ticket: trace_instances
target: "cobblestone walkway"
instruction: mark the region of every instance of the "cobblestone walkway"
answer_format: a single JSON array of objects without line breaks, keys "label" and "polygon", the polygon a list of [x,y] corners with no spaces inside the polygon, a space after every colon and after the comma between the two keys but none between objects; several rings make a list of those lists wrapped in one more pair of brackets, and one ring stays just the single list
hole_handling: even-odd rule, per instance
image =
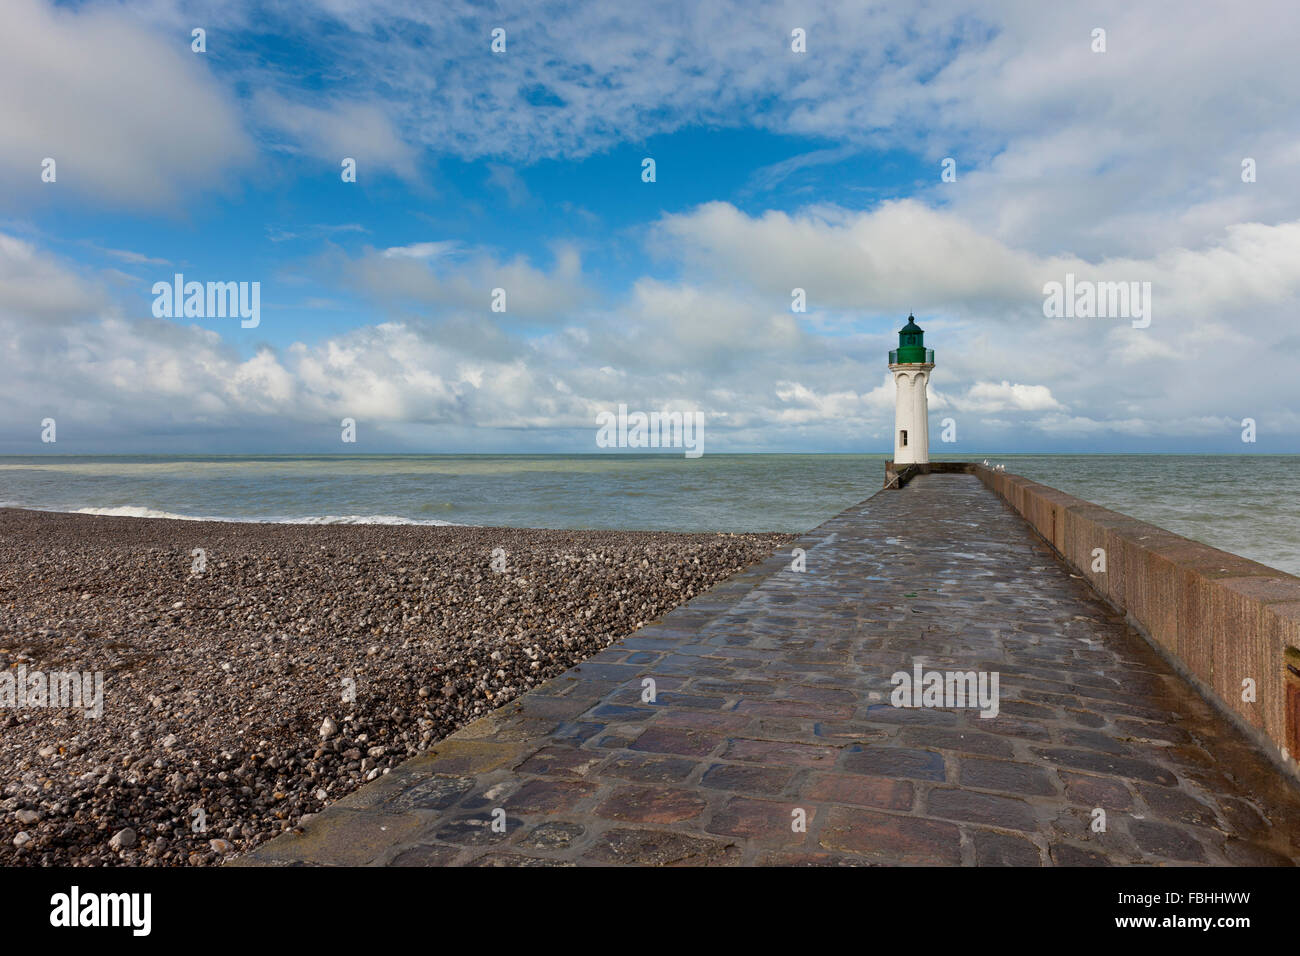
[{"label": "cobblestone walkway", "polygon": [[[1023,521],[971,475],[926,475],[842,513],[795,543],[806,551],[806,572],[789,571],[790,552],[773,556],[450,738],[239,862],[245,864],[441,865],[1048,864],[1288,864],[1300,860],[1300,797],[1294,788],[1054,557]],[[895,708],[890,702],[892,673],[912,670],[918,656],[927,670],[998,672],[1002,699],[997,717],[981,718],[977,709]],[[646,677],[655,681],[655,702],[642,702]]]}]

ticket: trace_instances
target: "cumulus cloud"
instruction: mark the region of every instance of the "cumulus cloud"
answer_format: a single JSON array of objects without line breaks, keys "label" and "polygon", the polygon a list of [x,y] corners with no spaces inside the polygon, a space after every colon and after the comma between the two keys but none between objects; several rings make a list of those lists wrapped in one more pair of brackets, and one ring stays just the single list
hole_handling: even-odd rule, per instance
[{"label": "cumulus cloud", "polygon": [[792,214],[775,210],[752,216],[723,201],[706,203],[687,212],[664,216],[657,225],[657,241],[679,260],[688,273],[707,273],[789,302],[792,288],[804,288],[810,308],[896,313],[918,308],[997,319],[1043,318],[1044,285],[1073,273],[1080,281],[1150,282],[1159,297],[1156,306],[1166,321],[1245,308],[1274,307],[1300,294],[1300,222],[1233,224],[1208,239],[1202,247],[1165,249],[1153,256],[1088,259],[1072,255],[1041,256],[1013,246],[983,232],[956,213],[911,199],[884,202],[867,211],[815,205]]},{"label": "cumulus cloud", "polygon": [[34,245],[17,237],[0,234],[0,315],[15,323],[26,323],[29,328],[75,321],[97,313],[103,302],[102,295],[93,282],[83,278],[57,263],[52,257],[40,253]]},{"label": "cumulus cloud", "polygon": [[869,212],[855,212],[832,206],[812,207],[794,214],[774,210],[752,217],[725,202],[709,202],[686,213],[663,216],[657,227],[662,243],[688,268],[727,276],[789,302],[792,288],[804,288],[811,307],[897,313],[918,306],[976,310],[991,304],[1040,302],[1044,263],[978,231],[957,216],[912,200],[885,202]]},{"label": "cumulus cloud", "polygon": [[[213,78],[202,57],[189,52],[188,32],[166,36],[116,7],[55,8],[36,0],[11,0],[5,4],[5,26],[0,35],[0,127],[0,173],[5,181],[6,205],[41,197],[45,202],[64,194],[99,204],[169,209],[189,190],[220,187],[230,171],[250,161],[254,153],[230,94]],[[57,181],[41,182],[41,162],[47,157],[55,160]]]},{"label": "cumulus cloud", "polygon": [[1050,388],[1042,385],[1013,384],[1003,379],[1001,383],[977,382],[970,387],[963,398],[952,402],[957,409],[979,412],[1001,412],[1009,410],[1036,411],[1063,410],[1061,404],[1052,396]]},{"label": "cumulus cloud", "polygon": [[[231,330],[149,319],[118,298],[125,273],[75,266],[30,240],[0,233],[0,334],[9,375],[0,386],[6,436],[29,434],[34,414],[55,406],[91,430],[284,428],[350,415],[394,427],[581,429],[612,404],[699,406],[726,444],[860,449],[888,439],[894,396],[883,358],[907,312],[915,309],[938,356],[932,407],[958,419],[963,437],[1035,435],[1069,441],[1232,434],[1244,415],[1300,440],[1292,373],[1300,279],[1300,102],[1293,45],[1300,8],[1278,1],[1231,20],[1208,2],[1098,3],[1065,12],[1039,3],[942,0],[918,7],[717,3],[620,8],[601,3],[481,6],[456,0],[431,10],[390,0],[222,5],[223,54],[209,61],[189,53],[186,8],[162,0],[143,9],[93,2],[70,9],[14,0],[0,45],[0,82],[21,95],[0,101],[0,169],[20,199],[43,187],[94,200],[160,207],[217,184],[254,154],[246,123],[261,146],[332,165],[353,155],[363,184],[375,171],[416,182],[427,154],[480,162],[479,178],[516,208],[546,201],[528,166],[543,159],[571,160],[689,127],[750,127],[807,142],[797,156],[753,171],[737,195],[782,208],[708,202],[659,216],[646,239],[655,269],[619,262],[619,275],[592,275],[576,245],[553,243],[549,256],[486,247],[460,235],[386,236],[380,223],[268,227],[270,241],[320,240],[328,251],[303,263],[318,288],[304,302],[360,299],[365,324],[312,341],[252,349]],[[859,209],[822,202],[795,208],[787,184],[875,150],[912,152],[933,167],[894,198]],[[1043,285],[1066,279],[1151,283],[1152,325],[1140,330],[1123,319],[1045,319]],[[259,41],[291,34],[312,51],[299,76],[282,69]],[[159,265],[165,247],[134,254],[118,239],[102,251],[120,265]],[[329,242],[338,233],[365,233],[371,245],[347,251]],[[39,158],[58,158],[58,186],[39,184]],[[489,28],[507,28],[508,54],[489,53]],[[1108,52],[1092,54],[1089,34],[1099,24],[1108,30]],[[807,29],[808,54],[789,51],[791,27]],[[939,182],[939,160],[956,159],[957,182]],[[793,288],[806,290],[809,312],[790,311]],[[1258,182],[1240,180],[1244,157],[1258,162]],[[507,312],[489,310],[495,288],[506,290]]]},{"label": "cumulus cloud", "polygon": [[[964,437],[994,436],[1009,426],[1065,442],[1110,436],[1212,436],[1252,412],[1278,427],[1291,420],[1286,350],[1257,349],[1250,378],[1238,371],[1242,316],[1296,305],[1295,267],[1285,251],[1297,233],[1293,225],[1237,229],[1218,246],[1118,264],[1172,288],[1180,276],[1193,285],[1145,330],[1106,320],[1045,320],[1040,314],[1014,318],[1031,278],[1062,265],[984,241],[954,247],[975,258],[958,268],[939,260],[912,261],[883,242],[900,203],[867,215],[836,210],[749,217],[716,203],[663,223],[671,255],[691,264],[689,280],[642,277],[625,293],[602,298],[584,285],[578,253],[562,247],[547,267],[434,240],[330,256],[323,269],[390,318],[315,342],[245,353],[204,325],[129,317],[100,282],[27,241],[0,234],[0,326],[13,375],[0,390],[12,416],[3,428],[8,437],[56,408],[94,428],[149,431],[169,422],[199,434],[205,429],[284,429],[286,422],[325,423],[347,415],[385,426],[443,426],[470,429],[584,429],[599,411],[624,402],[641,408],[688,407],[705,411],[722,449],[730,436],[750,447],[779,447],[791,439],[851,450],[888,437],[894,388],[883,364],[902,310],[884,327],[846,313],[856,295],[887,317],[891,304],[854,291],[862,250],[921,298],[928,287],[951,297],[951,307],[919,310],[938,360],[931,407],[958,420]],[[844,296],[845,315],[828,331],[789,309],[784,276],[771,288],[781,248],[797,249],[820,272],[809,301]],[[489,312],[490,289],[500,281],[531,325]],[[986,275],[979,256],[1019,262],[1023,279],[1008,285]],[[942,231],[953,214],[920,212],[912,221]],[[853,254],[821,262],[837,243],[851,246]],[[1073,267],[1104,271],[1115,264],[1075,262]]]},{"label": "cumulus cloud", "polygon": [[[1064,10],[1034,1],[938,0],[932,3],[867,6],[848,0],[806,6],[726,0],[627,7],[597,1],[497,4],[490,13],[471,0],[448,0],[431,9],[399,0],[334,0],[330,3],[224,4],[227,29],[307,37],[321,63],[310,88],[263,56],[230,51],[234,74],[258,92],[262,115],[310,148],[334,154],[363,130],[374,140],[375,162],[404,169],[414,148],[497,164],[493,176],[521,202],[512,166],[553,158],[575,159],[692,126],[752,127],[825,144],[755,173],[750,188],[769,189],[791,173],[868,149],[909,150],[933,164],[918,186],[932,204],[948,204],[989,236],[1041,254],[1152,254],[1167,245],[1198,245],[1231,223],[1300,220],[1300,194],[1288,187],[1300,172],[1300,63],[1293,54],[1300,9],[1288,0],[1264,0],[1247,15],[1227,16],[1215,0],[1098,1]],[[1259,164],[1258,183],[1242,184],[1239,164],[1248,156]],[[789,34],[796,25],[807,32],[807,54],[792,53]],[[1102,24],[1109,33],[1106,53],[1093,53],[1091,31]],[[507,52],[489,53],[490,30],[506,29]],[[958,181],[940,184],[939,161],[956,160]]]},{"label": "cumulus cloud", "polygon": [[[379,171],[417,180],[420,151],[490,162],[489,177],[517,205],[528,201],[517,166],[549,158],[575,159],[692,126],[755,127],[820,145],[752,174],[751,188],[770,189],[792,173],[870,149],[911,150],[933,165],[918,186],[929,204],[950,206],[984,234],[1042,255],[1152,254],[1169,245],[1198,245],[1233,223],[1300,220],[1300,194],[1289,186],[1300,172],[1300,64],[1292,53],[1300,9],[1288,0],[1261,1],[1249,15],[1226,16],[1214,0],[1099,1],[1065,11],[1029,0],[1000,3],[960,0],[867,7],[847,0],[806,7],[725,0],[624,8],[597,1],[498,4],[490,12],[470,0],[448,0],[434,8],[399,0],[221,4],[220,84],[185,42],[193,12],[167,0],[134,11],[106,2],[59,10],[37,0],[13,0],[0,47],[0,81],[23,94],[0,106],[5,135],[0,162],[38,186],[33,162],[58,152],[74,162],[65,182],[111,201],[169,201],[184,186],[209,186],[250,150],[234,103],[234,90],[252,89],[247,120],[267,143],[334,163],[344,156],[359,158],[362,178]],[[283,66],[261,45],[266,37],[291,37],[312,56]],[[1258,163],[1258,182],[1242,184],[1239,165],[1247,156]],[[490,29],[507,30],[507,53],[490,53]],[[939,183],[939,160],[957,161],[957,182]],[[807,31],[808,53],[790,51],[792,27]],[[1108,51],[1092,52],[1091,30],[1105,24]]]}]

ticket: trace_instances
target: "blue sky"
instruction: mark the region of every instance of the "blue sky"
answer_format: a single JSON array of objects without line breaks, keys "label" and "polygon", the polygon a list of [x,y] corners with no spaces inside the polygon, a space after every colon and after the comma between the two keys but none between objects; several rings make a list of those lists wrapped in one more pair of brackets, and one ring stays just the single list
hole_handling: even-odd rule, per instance
[{"label": "blue sky", "polygon": [[[865,210],[883,199],[907,196],[933,174],[928,162],[914,154],[865,148],[845,149],[761,130],[692,127],[574,160],[546,158],[522,168],[491,161],[432,155],[423,158],[418,182],[408,182],[384,170],[345,184],[332,164],[278,154],[234,196],[197,194],[176,216],[130,216],[118,210],[89,211],[74,198],[44,209],[40,225],[49,243],[69,259],[90,268],[122,268],[121,250],[152,250],[149,277],[171,278],[162,260],[197,278],[259,276],[270,296],[262,302],[269,319],[256,337],[231,342],[248,355],[264,342],[282,349],[297,341],[314,343],[374,319],[366,299],[339,289],[324,290],[315,258],[332,251],[355,259],[370,249],[412,247],[431,242],[449,245],[445,255],[452,262],[475,249],[493,250],[502,260],[522,256],[544,268],[554,266],[556,243],[580,249],[592,291],[615,305],[621,292],[643,275],[671,279],[679,269],[644,246],[645,230],[664,214],[685,213],[705,203],[722,200],[754,216],[774,208],[793,213],[810,199]],[[147,312],[155,297],[144,283],[135,290],[135,307]],[[641,182],[641,162],[646,156],[656,159],[656,182]],[[817,165],[785,167],[812,155]],[[719,157],[743,157],[743,162],[718,162]]]},{"label": "blue sky", "polygon": [[[952,417],[959,440],[935,453],[1066,451],[1300,452],[1300,401],[1291,374],[1300,353],[1300,153],[1294,4],[1264,3],[1229,21],[1217,5],[1092,3],[1052,12],[1030,2],[663,4],[644,9],[595,4],[210,3],[14,3],[0,48],[0,128],[0,333],[8,375],[0,386],[0,453],[399,451],[595,451],[595,414],[618,405],[703,411],[712,451],[889,451],[893,398],[884,356],[911,310],[939,355],[931,390],[931,434]],[[255,330],[227,318],[155,318],[152,286],[179,271],[189,280],[260,282],[262,315]],[[1071,273],[1086,281],[1151,283],[1151,320],[1045,317],[1043,286]],[[339,445],[341,418],[357,419],[358,445]],[[357,159],[357,183],[340,180],[342,158]],[[40,442],[44,418],[58,421],[58,442]],[[807,312],[791,311],[791,289],[806,290]],[[507,290],[506,312],[489,309],[493,288]],[[1255,419],[1257,442],[1241,442],[1244,418]],[[506,30],[506,52],[491,52],[494,28]],[[206,29],[206,51],[191,50],[193,28]],[[642,182],[643,158],[655,159],[656,182]],[[45,157],[57,161],[55,182],[40,179]]]}]

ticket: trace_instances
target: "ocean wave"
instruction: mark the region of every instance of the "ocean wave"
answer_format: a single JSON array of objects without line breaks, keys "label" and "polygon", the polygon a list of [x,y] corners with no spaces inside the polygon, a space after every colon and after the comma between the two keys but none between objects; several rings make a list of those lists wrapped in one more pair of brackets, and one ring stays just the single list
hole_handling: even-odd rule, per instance
[{"label": "ocean wave", "polygon": [[297,518],[276,519],[276,523],[304,524],[365,524],[398,525],[449,526],[458,526],[457,523],[439,519],[413,519],[389,515],[371,515],[367,516],[355,515],[336,516],[329,515]]},{"label": "ocean wave", "polygon": [[119,506],[121,507],[97,508],[91,507],[72,509],[69,513],[108,516],[146,518],[160,518],[180,520],[206,521],[223,520],[234,520],[212,517],[184,515],[141,506]]},{"label": "ocean wave", "polygon": [[74,509],[69,513],[105,516],[171,519],[175,520],[320,525],[370,525],[457,526],[457,523],[438,519],[414,519],[391,515],[317,515],[298,517],[242,517],[185,515],[142,506],[119,506],[102,508],[89,507]]}]

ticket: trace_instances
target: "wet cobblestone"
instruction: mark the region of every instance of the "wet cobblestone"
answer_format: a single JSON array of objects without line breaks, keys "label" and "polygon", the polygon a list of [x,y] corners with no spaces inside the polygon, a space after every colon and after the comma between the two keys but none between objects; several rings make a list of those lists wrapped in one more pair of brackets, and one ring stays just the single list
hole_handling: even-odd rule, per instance
[{"label": "wet cobblestone", "polygon": [[[1043,544],[1024,521],[972,476],[935,474],[853,507],[793,543],[806,551],[806,572],[790,571],[790,552],[773,555],[492,715],[467,727],[309,822],[242,858],[239,864],[448,865],[1293,865],[1300,860],[1300,793]],[[1000,698],[996,717],[969,707],[894,708],[891,674],[912,671],[919,657],[925,670],[998,673]]]}]

